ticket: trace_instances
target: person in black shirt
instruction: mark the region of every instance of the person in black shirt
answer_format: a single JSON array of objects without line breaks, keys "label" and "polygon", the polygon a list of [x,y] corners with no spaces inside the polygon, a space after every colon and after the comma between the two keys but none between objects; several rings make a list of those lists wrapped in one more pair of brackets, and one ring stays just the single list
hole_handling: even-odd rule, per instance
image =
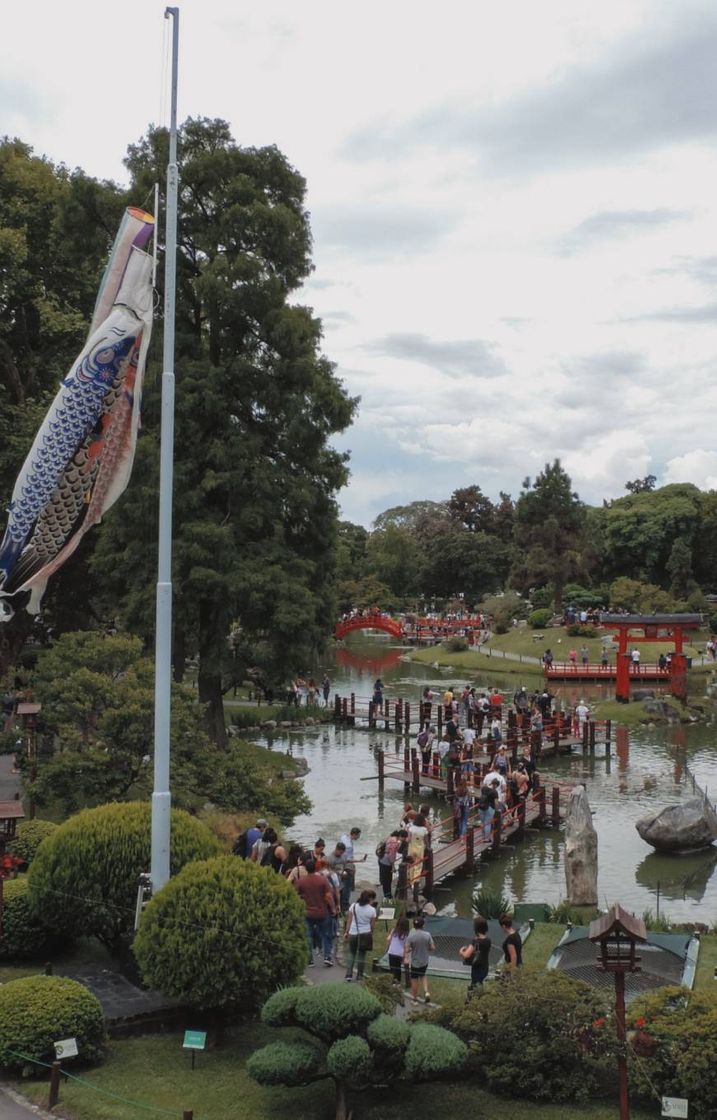
[{"label": "person in black shirt", "polygon": [[460,955],[466,964],[470,964],[471,970],[471,980],[468,991],[471,992],[486,979],[489,969],[489,955],[491,947],[491,941],[488,935],[488,923],[484,918],[478,917],[474,920],[474,937],[470,945],[464,946],[459,950]]},{"label": "person in black shirt", "polygon": [[519,933],[513,927],[511,915],[502,914],[499,920],[501,928],[506,935],[502,945],[505,963],[503,972],[509,973],[522,966],[522,940]]}]

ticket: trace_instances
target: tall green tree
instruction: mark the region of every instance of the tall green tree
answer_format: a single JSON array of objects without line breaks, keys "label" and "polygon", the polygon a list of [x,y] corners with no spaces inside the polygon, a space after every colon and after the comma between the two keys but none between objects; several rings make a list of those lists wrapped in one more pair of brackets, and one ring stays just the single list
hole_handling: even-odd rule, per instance
[{"label": "tall green tree", "polygon": [[[230,622],[237,622],[247,654],[275,680],[309,660],[330,632],[335,618],[334,573],[337,532],[336,491],[347,481],[346,457],[331,448],[330,438],[349,425],[355,407],[320,350],[321,325],[309,308],[291,303],[290,298],[309,273],[311,240],[303,180],[276,148],[244,149],[235,145],[226,122],[188,119],[179,134],[180,173],[174,531],[175,669],[180,677],[186,652],[195,650],[199,658],[199,697],[209,710],[209,730],[218,743],[226,741],[222,697],[228,678]],[[120,601],[128,623],[150,637],[153,625],[150,574],[154,568],[157,491],[157,389],[149,387],[145,426],[131,488],[104,528],[94,564],[110,593]],[[144,197],[154,181],[162,181],[167,160],[167,132],[153,129],[129,151],[127,161],[136,197]]]},{"label": "tall green tree", "polygon": [[563,589],[567,582],[582,573],[583,567],[582,553],[585,512],[577,494],[573,491],[570,478],[557,459],[551,464],[547,464],[532,484],[527,477],[515,507],[514,556],[510,583],[524,593],[534,584],[552,584],[555,592],[555,610],[562,610]]},{"label": "tall green tree", "polygon": [[418,589],[418,579],[420,567],[420,557],[419,544],[415,534],[408,529],[389,524],[385,529],[372,532],[367,540],[366,557],[370,572],[380,581],[386,585],[395,597],[409,598],[415,595]]}]

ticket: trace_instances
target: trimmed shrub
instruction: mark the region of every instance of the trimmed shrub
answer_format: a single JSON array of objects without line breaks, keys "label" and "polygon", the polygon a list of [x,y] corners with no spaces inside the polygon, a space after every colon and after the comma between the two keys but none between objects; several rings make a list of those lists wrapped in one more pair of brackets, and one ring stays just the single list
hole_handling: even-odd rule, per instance
[{"label": "trimmed shrub", "polygon": [[456,635],[447,639],[444,644],[444,648],[448,651],[453,653],[466,652],[469,648],[467,640],[464,638]]},{"label": "trimmed shrub", "polygon": [[[0,1069],[22,1070],[28,1065],[27,1058],[50,1063],[55,1059],[54,1042],[60,1039],[73,1037],[77,1039],[79,1053],[78,1062],[89,1063],[101,1060],[104,1054],[105,1032],[102,1008],[96,997],[80,983],[66,978],[50,976],[36,976],[11,981],[0,986]],[[42,1077],[46,1076],[46,1070],[41,1069]]]},{"label": "trimmed shrub", "polygon": [[524,969],[516,971],[505,983],[489,985],[482,994],[442,1021],[468,1043],[487,1089],[509,1096],[553,1101],[588,1100],[596,1090],[601,1069],[600,1059],[610,1033],[605,1024],[610,1000],[608,993],[558,972]]},{"label": "trimmed shrub", "polygon": [[373,1049],[397,1052],[405,1050],[411,1036],[411,1031],[408,1024],[389,1014],[383,1014],[369,1024],[366,1034],[369,1042]]},{"label": "trimmed shrub", "polygon": [[281,1041],[270,1044],[253,1053],[247,1061],[246,1068],[252,1078],[264,1085],[302,1085],[313,1080],[318,1075],[322,1062],[321,1050],[304,1040],[291,1043]]},{"label": "trimmed shrub", "polygon": [[246,1064],[248,1074],[261,1084],[291,1086],[321,1080],[328,1075],[334,1080],[336,1093],[336,1119],[343,1120],[349,1115],[346,1092],[393,1084],[399,1080],[426,1080],[457,1073],[465,1063],[468,1049],[455,1035],[439,1027],[407,1024],[383,1013],[380,1002],[362,988],[333,983],[305,989],[299,988],[278,992],[267,1001],[262,1012],[262,1022],[273,1027],[301,1028],[310,1036],[314,1050],[320,1056],[314,1065],[314,1055],[300,1038],[284,1045],[274,1043],[253,1054]]},{"label": "trimmed shrub", "polygon": [[18,824],[16,836],[7,846],[9,853],[23,860],[28,864],[33,862],[38,848],[43,841],[57,830],[58,825],[50,821],[35,819],[22,821]]},{"label": "trimmed shrub", "polygon": [[541,608],[532,611],[528,618],[528,624],[533,629],[543,629],[548,626],[552,618],[552,611],[548,608]]},{"label": "trimmed shrub", "polygon": [[690,1098],[690,1115],[699,1120],[709,1120],[717,1097],[717,991],[691,991],[678,987],[665,987],[638,997],[631,1003],[628,1014],[628,1040],[640,1060],[630,1064],[630,1084],[636,1095],[652,1100],[655,1089],[659,1094]]},{"label": "trimmed shrub", "polygon": [[30,903],[27,876],[23,875],[15,879],[10,879],[3,884],[3,929],[0,938],[0,958],[16,960],[36,958],[45,952],[53,938],[51,933],[33,912]]},{"label": "trimmed shrub", "polygon": [[[232,856],[223,856],[193,863],[183,869],[147,904],[134,944],[134,953],[144,980],[159,991],[200,1008],[249,1007],[257,1005],[281,984],[293,981],[302,974],[306,961],[305,906],[292,885],[272,870]],[[292,1008],[296,997],[281,994],[285,1004]]]},{"label": "trimmed shrub", "polygon": [[593,638],[597,637],[598,633],[597,629],[593,626],[585,624],[574,623],[567,626],[567,634],[572,637]]},{"label": "trimmed shrub", "polygon": [[[74,936],[95,936],[115,954],[130,937],[133,929],[137,890],[140,874],[149,871],[150,862],[151,810],[148,803],[110,803],[84,810],[65,821],[40,847],[29,871],[31,902],[36,914],[52,913],[55,930]],[[174,809],[171,814],[171,872],[174,876],[188,862],[216,855],[221,850],[219,843],[204,825],[184,811]]]},{"label": "trimmed shrub", "polygon": [[372,1059],[370,1047],[364,1038],[354,1035],[333,1042],[329,1049],[326,1058],[326,1064],[329,1074],[337,1080],[343,1080],[350,1083],[359,1082],[370,1071],[372,1064]]},{"label": "trimmed shrub", "polygon": [[449,1076],[461,1070],[467,1060],[467,1047],[454,1033],[439,1026],[422,1023],[413,1026],[405,1058],[406,1071],[410,1078],[417,1081],[434,1079]]}]

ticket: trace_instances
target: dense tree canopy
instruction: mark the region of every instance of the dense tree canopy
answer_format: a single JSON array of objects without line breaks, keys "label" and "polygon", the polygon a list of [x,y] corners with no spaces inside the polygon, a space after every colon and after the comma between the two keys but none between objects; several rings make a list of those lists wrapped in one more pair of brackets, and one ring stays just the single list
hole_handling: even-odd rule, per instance
[{"label": "dense tree canopy", "polygon": [[[224,739],[222,696],[232,673],[255,663],[277,679],[309,659],[330,632],[336,607],[333,584],[337,530],[335,494],[346,478],[345,457],[329,447],[330,436],[349,425],[354,407],[320,350],[321,325],[308,308],[289,303],[290,296],[310,272],[310,232],[304,204],[305,182],[276,148],[242,149],[236,145],[223,121],[188,120],[179,136],[180,187],[174,543],[175,597],[175,671],[180,677],[188,650],[199,653],[199,697],[211,707],[211,732],[218,742]],[[151,572],[154,562],[153,525],[157,499],[157,392],[149,388],[145,424],[130,490],[104,528],[93,566],[120,601],[129,624],[149,636],[153,625]],[[127,163],[138,198],[165,174],[167,136],[163,130],[153,130],[129,152]],[[241,637],[230,660],[226,638],[232,621]],[[149,526],[147,536],[138,541],[137,516]],[[124,559],[120,567],[110,561],[119,554]]]}]

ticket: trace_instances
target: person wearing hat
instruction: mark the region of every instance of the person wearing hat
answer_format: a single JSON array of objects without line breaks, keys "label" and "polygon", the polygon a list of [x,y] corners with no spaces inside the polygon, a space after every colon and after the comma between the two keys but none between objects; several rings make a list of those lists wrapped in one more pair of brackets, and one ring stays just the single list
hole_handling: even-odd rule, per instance
[{"label": "person wearing hat", "polygon": [[254,826],[246,830],[245,838],[244,842],[245,858],[249,858],[253,849],[255,844],[260,840],[265,830],[268,826],[267,820],[263,818],[259,818]]}]

